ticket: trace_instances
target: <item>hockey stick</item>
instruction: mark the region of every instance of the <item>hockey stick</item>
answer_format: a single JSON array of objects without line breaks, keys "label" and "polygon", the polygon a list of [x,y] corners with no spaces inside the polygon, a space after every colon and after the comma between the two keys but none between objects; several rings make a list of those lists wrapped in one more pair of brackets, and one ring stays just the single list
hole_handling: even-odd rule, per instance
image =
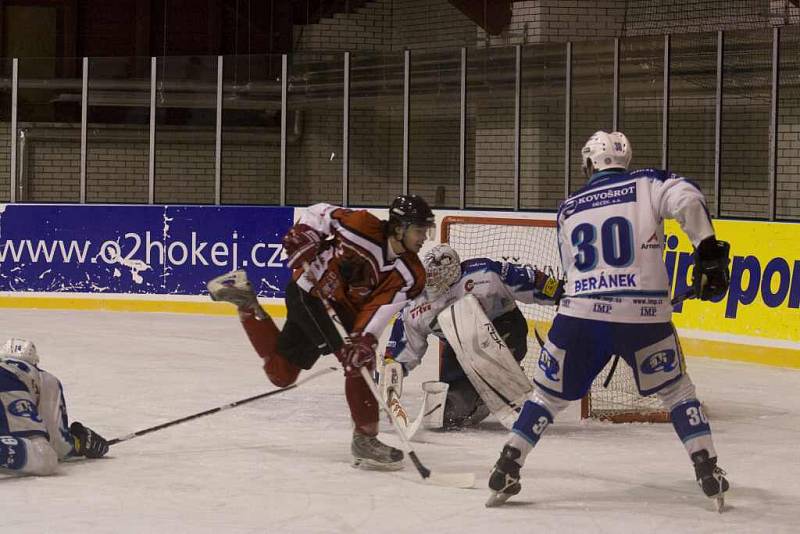
[{"label": "hockey stick", "polygon": [[[377,389],[370,373],[366,366],[361,366],[359,370],[370,391],[383,410],[387,413],[398,435],[421,478],[425,481],[435,485],[463,488],[473,488],[475,481],[474,473],[444,474],[433,474],[430,469],[423,465],[394,414],[389,408]],[[322,293],[318,287],[318,279],[307,262],[302,265],[317,290],[318,296],[341,338],[346,344],[351,338],[343,324],[328,300]]]},{"label": "hockey stick", "polygon": [[108,441],[109,446],[122,442],[153,432],[195,419],[243,405],[264,398],[283,393],[296,388],[302,384],[315,378],[337,370],[337,367],[326,367],[307,375],[291,385],[286,387],[273,390],[224,405],[164,423],[148,428],[117,438]]}]

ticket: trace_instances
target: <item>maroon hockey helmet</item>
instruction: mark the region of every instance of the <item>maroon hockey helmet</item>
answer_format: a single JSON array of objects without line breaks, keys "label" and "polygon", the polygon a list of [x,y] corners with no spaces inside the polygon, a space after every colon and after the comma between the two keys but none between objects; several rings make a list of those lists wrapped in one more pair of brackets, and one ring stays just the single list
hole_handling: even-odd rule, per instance
[{"label": "maroon hockey helmet", "polygon": [[389,213],[390,221],[400,225],[406,226],[412,224],[428,227],[435,226],[435,218],[432,211],[424,199],[417,195],[400,195],[395,198],[389,209]]}]

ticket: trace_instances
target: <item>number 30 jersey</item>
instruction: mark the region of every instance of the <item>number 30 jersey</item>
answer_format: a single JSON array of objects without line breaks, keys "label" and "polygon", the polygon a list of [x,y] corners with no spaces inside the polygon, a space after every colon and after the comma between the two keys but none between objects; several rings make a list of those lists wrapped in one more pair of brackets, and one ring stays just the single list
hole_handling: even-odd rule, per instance
[{"label": "number 30 jersey", "polygon": [[714,234],[703,194],[692,182],[676,174],[656,169],[644,169],[630,172],[606,171],[594,174],[588,184],[561,204],[557,215],[558,239],[562,265],[567,277],[565,295],[560,304],[559,313],[575,317],[629,323],[670,321],[671,313],[669,280],[663,259],[664,235],[664,219],[676,219],[695,247],[703,239]]}]

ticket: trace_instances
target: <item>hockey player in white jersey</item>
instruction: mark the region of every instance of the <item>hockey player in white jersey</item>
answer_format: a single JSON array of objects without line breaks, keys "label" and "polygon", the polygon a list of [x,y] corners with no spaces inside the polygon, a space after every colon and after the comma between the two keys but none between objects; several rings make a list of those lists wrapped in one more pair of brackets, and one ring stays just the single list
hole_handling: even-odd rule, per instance
[{"label": "hockey player in white jersey", "polygon": [[0,349],[0,473],[23,475],[49,475],[54,473],[59,461],[74,456],[97,458],[104,456],[109,448],[105,439],[79,422],[74,422],[68,427],[67,411],[61,383],[54,375],[38,367],[39,357],[34,344],[24,339],[10,338]]},{"label": "hockey player in white jersey", "polygon": [[695,247],[693,289],[698,299],[709,300],[724,294],[728,286],[728,246],[716,239],[703,194],[691,182],[674,173],[653,169],[628,172],[632,148],[623,133],[598,131],[588,141],[580,153],[588,184],[561,204],[557,215],[558,239],[563,268],[567,278],[566,291],[534,372],[534,391],[524,405],[488,482],[492,492],[487,507],[500,504],[520,491],[520,468],[552,420],[569,402],[582,398],[612,355],[619,355],[632,369],[641,395],[655,394],[670,413],[672,423],[693,464],[698,482],[706,496],[716,499],[719,510],[729,484],[719,466],[708,420],[685,368],[684,358],[671,319],[669,283],[663,260],[664,219],[676,219]]},{"label": "hockey player in white jersey", "polygon": [[[404,374],[418,366],[428,347],[428,338],[432,333],[445,343],[441,356],[439,380],[449,385],[444,407],[443,426],[449,430],[477,424],[490,414],[490,410],[466,374],[453,349],[440,328],[437,318],[441,312],[467,295],[476,297],[482,311],[491,322],[517,362],[523,359],[527,351],[528,325],[516,302],[552,305],[557,303],[563,291],[563,283],[543,272],[530,266],[496,261],[486,258],[473,258],[461,262],[457,252],[445,243],[436,246],[424,256],[423,262],[426,272],[426,290],[407,305],[395,321],[385,354],[388,363],[397,362],[402,366]],[[520,372],[527,391],[531,383]]]}]

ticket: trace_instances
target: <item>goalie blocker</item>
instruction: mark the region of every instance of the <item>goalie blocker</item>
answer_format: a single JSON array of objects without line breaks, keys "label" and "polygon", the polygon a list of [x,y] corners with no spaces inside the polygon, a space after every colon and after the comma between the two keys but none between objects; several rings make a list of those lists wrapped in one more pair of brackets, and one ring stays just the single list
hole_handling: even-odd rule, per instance
[{"label": "goalie blocker", "polygon": [[509,430],[517,417],[518,411],[532,390],[532,385],[486,314],[475,296],[468,294],[439,313],[437,317],[438,323],[465,374],[490,412]]}]

